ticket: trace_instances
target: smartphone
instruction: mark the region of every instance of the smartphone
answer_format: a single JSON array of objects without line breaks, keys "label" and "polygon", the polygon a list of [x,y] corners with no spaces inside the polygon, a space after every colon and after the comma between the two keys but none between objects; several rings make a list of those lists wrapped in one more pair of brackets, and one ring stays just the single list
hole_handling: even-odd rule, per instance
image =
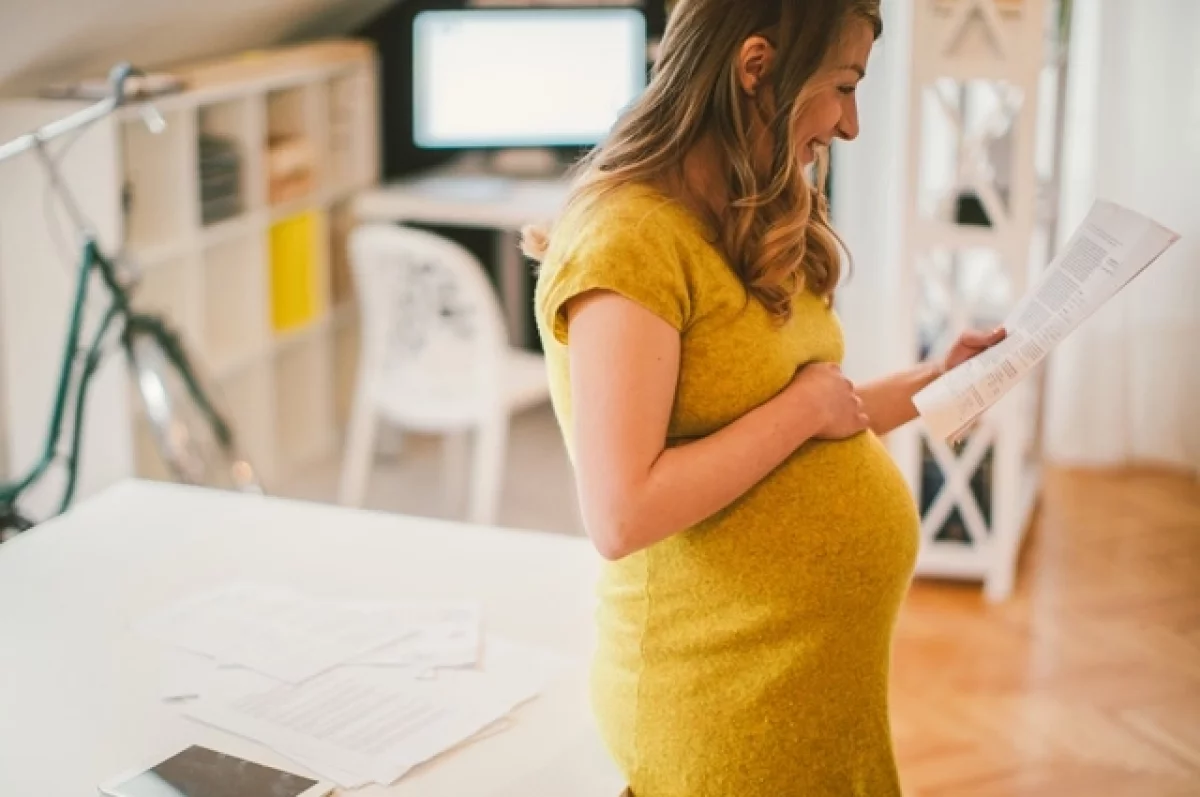
[{"label": "smartphone", "polygon": [[128,772],[100,786],[100,793],[106,797],[326,797],[334,791],[334,785],[246,760],[239,757],[199,746],[191,746],[150,766]]}]

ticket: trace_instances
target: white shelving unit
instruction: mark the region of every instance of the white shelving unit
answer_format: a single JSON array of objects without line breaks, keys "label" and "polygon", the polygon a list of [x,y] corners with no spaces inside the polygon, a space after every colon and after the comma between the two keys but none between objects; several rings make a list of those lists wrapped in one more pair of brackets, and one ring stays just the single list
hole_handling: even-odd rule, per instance
[{"label": "white shelving unit", "polygon": [[[101,124],[114,126],[111,179],[86,185],[86,193],[122,207],[127,249],[144,276],[133,297],[137,308],[161,313],[183,336],[232,416],[236,431],[270,487],[333,451],[353,381],[354,298],[344,251],[348,204],[356,192],[378,181],[377,61],[368,43],[334,40],[170,69],[184,79],[186,90],[153,101],[168,123],[162,134],[150,134],[136,105],[124,109]],[[136,402],[132,406],[133,451],[138,476],[165,477]],[[79,103],[39,99],[33,102],[42,117],[59,104],[65,116]]]},{"label": "white shelving unit", "polygon": [[[1009,306],[1024,293],[1032,272],[1044,265],[1045,226],[1054,216],[1044,195],[1049,180],[1044,155],[1053,131],[1055,97],[1046,95],[1056,44],[1058,3],[1053,0],[918,0],[914,3],[908,137],[910,174],[904,229],[904,306],[912,360],[945,348],[965,326],[987,327],[1001,322]],[[920,423],[899,431],[889,443],[922,506],[922,547],[918,574],[981,581],[988,599],[1004,600],[1013,588],[1017,558],[1041,484],[1038,451],[1040,377],[1028,380],[989,412],[958,451],[930,435]]]}]

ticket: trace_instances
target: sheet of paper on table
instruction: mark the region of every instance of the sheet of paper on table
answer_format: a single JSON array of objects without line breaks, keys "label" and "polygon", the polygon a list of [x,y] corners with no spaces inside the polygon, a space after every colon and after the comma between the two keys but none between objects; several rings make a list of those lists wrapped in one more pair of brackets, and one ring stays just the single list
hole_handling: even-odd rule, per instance
[{"label": "sheet of paper on table", "polygon": [[481,618],[478,607],[469,603],[404,602],[356,603],[319,600],[279,587],[250,584],[232,584],[194,596],[166,608],[137,625],[139,631],[150,637],[211,658],[219,664],[243,666],[288,683],[300,683],[343,663],[356,662],[407,667],[421,673],[443,667],[461,667],[476,664],[479,654]]},{"label": "sheet of paper on table", "polygon": [[440,668],[454,668],[475,666],[480,657],[482,619],[479,606],[467,603],[395,603],[363,606],[365,610],[390,612],[396,623],[411,631],[388,645],[374,649],[356,658],[354,663],[408,668],[420,676]]},{"label": "sheet of paper on table", "polygon": [[212,658],[221,663],[244,666],[286,682],[297,683],[409,634],[413,629],[399,624],[384,612],[365,612],[348,605],[311,599],[287,589],[253,584],[232,584],[193,597],[168,607],[140,623],[137,629],[148,636]]},{"label": "sheet of paper on table", "polygon": [[997,345],[943,375],[914,396],[914,404],[930,430],[943,439],[957,441],[984,412],[1000,400],[1050,354],[1076,327],[1114,296],[1180,238],[1177,234],[1143,215],[1109,201],[1098,200],[1066,245],[1005,319],[1006,338]]},{"label": "sheet of paper on table", "polygon": [[231,584],[179,601],[137,624],[139,632],[165,643],[159,696],[166,701],[182,701],[185,716],[271,747],[297,764],[347,789],[373,783],[390,785],[415,766],[467,742],[501,729],[500,723],[515,707],[536,696],[564,661],[555,654],[483,634],[480,607],[470,602],[422,601],[361,602],[317,600],[286,588],[251,584]]},{"label": "sheet of paper on table", "polygon": [[252,674],[232,674],[225,684],[215,680],[205,696],[184,710],[188,717],[263,744],[346,789],[372,783],[391,785],[412,768],[472,739],[540,692],[565,662],[558,654],[488,636],[482,669],[448,671],[431,680],[412,679],[404,669],[355,665],[340,667],[295,686]]}]

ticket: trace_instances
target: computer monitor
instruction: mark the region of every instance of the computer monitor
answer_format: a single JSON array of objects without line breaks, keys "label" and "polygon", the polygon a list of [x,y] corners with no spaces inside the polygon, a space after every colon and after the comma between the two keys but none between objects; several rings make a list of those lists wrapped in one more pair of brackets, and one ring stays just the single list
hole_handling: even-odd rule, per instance
[{"label": "computer monitor", "polygon": [[604,140],[623,110],[644,91],[647,80],[647,26],[641,9],[625,7],[524,8],[425,10],[415,16],[413,26],[413,140],[416,147],[427,149],[587,148]]}]

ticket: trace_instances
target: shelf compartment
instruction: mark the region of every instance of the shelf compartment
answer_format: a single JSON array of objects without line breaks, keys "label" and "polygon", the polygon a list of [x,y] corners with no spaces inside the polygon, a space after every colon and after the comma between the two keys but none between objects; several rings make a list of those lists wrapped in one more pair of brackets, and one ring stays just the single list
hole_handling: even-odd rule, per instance
[{"label": "shelf compartment", "polygon": [[[980,12],[970,13],[969,0],[926,0],[932,4],[934,14],[921,14],[925,19],[920,40],[930,42],[935,57],[946,62],[952,62],[959,74],[990,78],[1011,72],[1010,54],[1030,46],[1041,34],[1045,19],[1038,5],[1021,0],[990,0],[995,13],[991,16]],[[959,14],[960,9],[969,11],[965,17]]]},{"label": "shelf compartment", "polygon": [[327,103],[328,127],[327,146],[329,182],[335,192],[345,191],[364,182],[369,165],[366,159],[367,149],[367,127],[369,118],[367,104],[370,99],[370,87],[365,70],[353,70],[332,76],[327,85]]},{"label": "shelf compartment", "polygon": [[[182,373],[163,361],[160,373],[168,396],[170,416],[168,438],[180,442],[190,437],[204,452],[215,453],[216,439],[208,418],[201,407],[193,398]],[[133,406],[135,467],[139,476],[157,480],[176,481],[176,476],[163,459],[156,430],[149,420],[145,404],[135,381],[130,390]],[[222,416],[232,422],[232,416],[224,402],[224,394],[208,380],[202,363],[189,350],[186,356],[207,397],[214,402]]]},{"label": "shelf compartment", "polygon": [[274,445],[274,426],[273,411],[276,392],[269,367],[245,369],[227,376],[217,382],[218,402],[229,418],[236,438],[241,449],[261,475],[268,489],[277,476],[279,460]]},{"label": "shelf compartment", "polygon": [[248,234],[206,247],[203,258],[203,339],[207,362],[216,373],[225,374],[263,354],[268,342],[266,281],[264,275],[264,246],[260,235]]},{"label": "shelf compartment", "polygon": [[314,197],[320,189],[322,132],[319,125],[321,100],[320,87],[316,85],[305,85],[276,90],[268,93],[266,104],[265,177],[267,202],[275,205],[305,197]]},{"label": "shelf compartment", "polygon": [[170,482],[175,479],[163,460],[159,450],[154,430],[140,404],[136,404],[133,414],[134,458],[134,467],[138,478],[157,481]]},{"label": "shelf compartment", "polygon": [[189,258],[171,258],[145,270],[131,302],[138,312],[161,316],[169,326],[176,330],[189,342],[197,339],[198,327],[189,298],[193,293],[190,288],[194,264]]},{"label": "shelf compartment", "polygon": [[333,429],[332,365],[331,342],[328,336],[313,336],[300,339],[277,351],[275,359],[275,444],[281,461],[287,462],[289,471],[305,467],[328,453],[334,440]]},{"label": "shelf compartment", "polygon": [[250,207],[251,192],[249,162],[253,134],[250,102],[247,97],[201,106],[198,116],[197,169],[198,197],[201,224],[206,226],[240,216]]},{"label": "shelf compartment", "polygon": [[171,247],[192,233],[198,217],[193,186],[196,176],[192,166],[196,116],[191,109],[180,109],[165,114],[166,128],[157,134],[151,132],[139,117],[120,121],[120,137],[125,235],[128,247],[135,253]]},{"label": "shelf compartment", "polygon": [[[143,376],[149,381],[140,385],[137,378],[131,378],[129,391],[133,421],[135,466],[139,475],[147,478],[174,481],[176,476],[163,459],[158,446],[158,435],[148,416],[143,389],[164,390],[166,394],[167,409],[170,414],[168,438],[177,441],[193,436],[202,449],[210,450],[215,442],[207,417],[190,392],[184,373],[165,358],[166,351],[159,351],[159,357],[144,360],[151,371]],[[183,340],[184,355],[201,387],[216,404],[220,412],[227,413],[222,394],[209,379],[204,363],[187,340]],[[151,401],[156,406],[162,398],[152,396]]]}]

